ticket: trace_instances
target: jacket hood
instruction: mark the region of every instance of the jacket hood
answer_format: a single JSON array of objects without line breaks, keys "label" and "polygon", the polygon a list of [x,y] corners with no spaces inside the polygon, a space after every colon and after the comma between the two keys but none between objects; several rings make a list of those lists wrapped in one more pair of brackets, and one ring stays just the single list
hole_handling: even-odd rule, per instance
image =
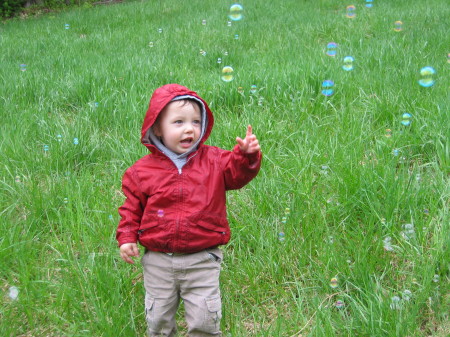
[{"label": "jacket hood", "polygon": [[195,92],[179,84],[167,84],[155,90],[150,100],[149,106],[145,115],[141,133],[141,143],[151,151],[156,148],[149,139],[149,130],[154,124],[157,118],[166,105],[177,97],[184,98],[190,98],[202,103],[205,110],[204,112],[206,116],[207,122],[204,132],[199,145],[203,144],[208,138],[211,132],[214,122],[213,114],[205,101]]}]

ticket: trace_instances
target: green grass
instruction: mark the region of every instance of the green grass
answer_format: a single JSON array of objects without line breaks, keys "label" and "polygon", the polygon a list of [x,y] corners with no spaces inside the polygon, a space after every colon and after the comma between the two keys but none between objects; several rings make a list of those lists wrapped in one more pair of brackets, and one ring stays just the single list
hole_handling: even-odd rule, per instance
[{"label": "green grass", "polygon": [[[120,260],[114,235],[119,218],[117,211],[123,200],[119,186],[125,169],[148,151],[139,143],[141,123],[152,91],[165,83],[176,82],[193,89],[209,102],[217,121],[208,144],[231,149],[237,136],[243,136],[247,124],[251,123],[263,147],[264,161],[260,175],[242,190],[228,193],[228,210],[233,237],[226,247],[221,282],[223,305],[222,329],[225,336],[443,336],[450,334],[449,317],[449,97],[448,92],[450,40],[447,29],[450,7],[442,0],[373,1],[373,8],[365,8],[363,0],[355,1],[356,19],[345,18],[345,8],[352,3],[332,0],[304,1],[243,1],[245,18],[227,27],[227,13],[232,1],[135,1],[22,19],[9,20],[0,24],[0,131],[0,284],[2,299],[0,306],[0,336],[145,336],[141,266],[129,266]],[[436,71],[434,87],[424,88],[418,84],[420,68],[431,65]],[[335,93],[328,98],[321,94],[321,83],[328,78],[335,82]],[[220,80],[221,68],[226,65],[234,67],[234,81],[227,83]],[[338,43],[336,58],[325,55],[326,44],[332,41]],[[344,56],[354,56],[354,71],[342,70]],[[405,224],[413,224],[415,236],[407,240],[402,233]],[[382,240],[391,236],[394,251],[385,251]],[[18,300],[11,300],[7,294],[12,286],[19,288]],[[412,115],[411,126],[400,124],[405,111]],[[390,308],[393,295],[403,298],[398,308]],[[403,20],[403,32],[393,31],[396,20]],[[333,276],[339,279],[338,288],[329,287]],[[413,293],[408,302],[402,294],[406,289]],[[336,300],[344,301],[344,308],[335,308]],[[284,242],[277,240],[280,231],[286,233]],[[257,85],[257,94],[249,94],[252,85]],[[291,209],[284,224],[285,208]],[[20,71],[20,64],[26,64],[26,71]]]}]

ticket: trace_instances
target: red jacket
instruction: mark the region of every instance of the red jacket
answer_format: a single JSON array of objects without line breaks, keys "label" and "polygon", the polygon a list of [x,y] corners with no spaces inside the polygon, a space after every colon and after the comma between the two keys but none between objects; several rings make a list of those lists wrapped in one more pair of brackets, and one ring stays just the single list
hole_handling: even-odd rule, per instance
[{"label": "red jacket", "polygon": [[162,109],[176,96],[190,95],[199,99],[204,103],[208,121],[207,129],[197,150],[190,154],[180,173],[173,162],[153,145],[144,144],[151,152],[127,169],[123,177],[122,188],[127,200],[118,210],[121,217],[116,236],[119,244],[139,242],[148,249],[154,251],[188,253],[197,252],[210,247],[226,244],[230,238],[230,231],[226,214],[226,191],[243,187],[256,176],[260,168],[262,156],[260,152],[251,155],[242,153],[236,145],[232,152],[203,144],[210,134],[214,121],[212,113],[205,101],[194,92],[177,84],[170,84],[157,89],[152,96],[142,127],[142,141],[148,129],[152,126]]}]

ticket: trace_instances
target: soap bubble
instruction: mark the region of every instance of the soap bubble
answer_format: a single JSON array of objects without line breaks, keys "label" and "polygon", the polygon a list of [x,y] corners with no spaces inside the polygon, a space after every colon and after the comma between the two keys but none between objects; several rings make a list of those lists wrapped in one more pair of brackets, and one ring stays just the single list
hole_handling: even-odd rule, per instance
[{"label": "soap bubble", "polygon": [[68,198],[66,197],[63,199],[63,203],[66,204],[68,203]]},{"label": "soap bubble", "polygon": [[244,88],[240,86],[240,87],[237,88],[238,93],[243,94],[244,92]]},{"label": "soap bubble", "polygon": [[354,5],[349,5],[348,7],[347,5],[346,12],[346,16],[347,18],[351,18],[352,19],[356,17],[356,12],[355,14],[356,8]]},{"label": "soap bubble", "polygon": [[412,115],[408,113],[404,113],[402,116],[402,119],[401,124],[405,126],[409,126],[411,123]]},{"label": "soap bubble", "polygon": [[258,106],[262,106],[264,102],[264,97],[260,96],[258,99]]},{"label": "soap bubble", "polygon": [[22,182],[21,181],[20,177],[18,176],[15,177],[15,182],[18,183]]},{"label": "soap bubble", "polygon": [[73,144],[76,145],[80,144],[79,143],[79,142],[78,138],[74,138],[73,140]]},{"label": "soap bubble", "polygon": [[438,283],[440,279],[440,276],[437,274],[436,273],[433,277],[433,281],[434,283]]},{"label": "soap bubble", "polygon": [[344,306],[344,302],[341,300],[337,300],[335,303],[335,307],[338,309],[342,309]]},{"label": "soap bubble", "polygon": [[26,69],[27,65],[25,64],[20,64],[20,70],[22,71],[26,71]]},{"label": "soap bubble", "polygon": [[163,31],[163,29],[162,28],[158,28],[158,33],[160,33],[160,35]]},{"label": "soap bubble", "polygon": [[400,303],[401,300],[400,297],[396,296],[394,296],[391,298],[391,302],[390,307],[392,310],[399,310],[401,306]]},{"label": "soap bubble", "polygon": [[288,208],[285,208],[285,214],[288,215],[290,214],[290,208],[286,207]]},{"label": "soap bubble", "polygon": [[393,153],[394,156],[398,156],[400,152],[400,150],[398,149],[393,149],[392,153]]},{"label": "soap bubble", "polygon": [[232,26],[232,22],[231,21],[227,21],[227,26],[230,27]]},{"label": "soap bubble", "polygon": [[332,57],[336,56],[337,50],[337,44],[334,42],[329,42],[327,45],[326,53],[328,56],[332,56]]},{"label": "soap bubble", "polygon": [[11,286],[8,291],[8,296],[9,296],[11,300],[17,300],[19,293],[19,289],[17,287],[13,286]]},{"label": "soap bubble", "polygon": [[326,80],[322,82],[322,91],[321,91],[323,95],[327,96],[331,96],[334,92],[334,82],[330,80]]},{"label": "soap bubble", "polygon": [[385,137],[390,138],[392,135],[392,130],[391,129],[387,129],[385,130],[386,134],[385,132]]},{"label": "soap bubble", "polygon": [[230,66],[225,66],[222,70],[222,77],[221,77],[223,81],[227,82],[231,82],[232,81],[234,77],[233,73],[234,71],[232,67]]},{"label": "soap bubble", "polygon": [[365,6],[368,8],[372,8],[373,6],[373,0],[366,0],[366,2]]},{"label": "soap bubble", "polygon": [[48,145],[44,145],[43,148],[46,153],[49,149],[49,146]]},{"label": "soap bubble", "polygon": [[287,220],[287,217],[283,216],[285,217],[282,217],[281,223],[284,224],[286,224]]},{"label": "soap bubble", "polygon": [[200,53],[202,56],[206,56],[207,55],[206,51],[205,51],[201,49],[200,52]]},{"label": "soap bubble", "polygon": [[250,94],[256,94],[257,92],[257,86],[255,85],[251,85]]},{"label": "soap bubble", "polygon": [[278,240],[281,242],[285,241],[285,233],[283,232],[279,232],[278,235]]},{"label": "soap bubble", "polygon": [[65,27],[66,30],[70,29],[70,24],[67,24],[66,22]]},{"label": "soap bubble", "polygon": [[450,63],[450,53],[448,53],[447,56],[447,63]]},{"label": "soap bubble", "polygon": [[338,287],[338,279],[335,277],[333,277],[330,281],[330,287],[334,289]]},{"label": "soap bubble", "polygon": [[235,34],[234,39],[238,40],[239,39],[239,35],[237,34]]},{"label": "soap bubble", "polygon": [[403,230],[401,233],[402,237],[406,240],[408,241],[414,239],[415,237],[415,232],[414,225],[412,224],[405,224],[401,226]]},{"label": "soap bubble", "polygon": [[399,32],[403,30],[403,22],[401,21],[395,21],[394,24],[394,31]]},{"label": "soap bubble", "polygon": [[157,216],[160,217],[164,217],[164,211],[162,210],[158,210],[157,212]]},{"label": "soap bubble", "polygon": [[222,63],[222,59],[220,58],[218,58],[217,61],[218,64],[221,64]]},{"label": "soap bubble", "polygon": [[429,215],[429,210],[428,209],[424,209],[423,212],[425,215]]},{"label": "soap bubble", "polygon": [[347,71],[349,71],[353,70],[353,64],[354,58],[351,56],[346,56],[343,61],[344,62],[343,69]]},{"label": "soap bubble", "polygon": [[386,251],[394,251],[394,249],[391,243],[392,238],[389,236],[387,236],[383,241],[383,246]]},{"label": "soap bubble", "polygon": [[154,42],[150,41],[148,45],[150,48],[154,47]]},{"label": "soap bubble", "polygon": [[412,292],[410,290],[406,289],[402,292],[402,296],[403,300],[408,301],[410,300],[412,296]]},{"label": "soap bubble", "polygon": [[113,216],[110,214],[108,217],[108,219],[112,221],[113,220]]},{"label": "soap bubble", "polygon": [[233,4],[230,8],[229,16],[228,17],[233,21],[238,21],[242,19],[243,17],[243,7],[239,4]]},{"label": "soap bubble", "polygon": [[425,67],[420,70],[420,75],[423,77],[419,80],[419,84],[423,87],[431,87],[435,82],[433,78],[435,71],[432,67],[426,66],[428,67]]},{"label": "soap bubble", "polygon": [[207,22],[204,18],[202,21],[202,25],[206,25],[207,23]]},{"label": "soap bubble", "polygon": [[62,140],[62,135],[60,134],[58,134],[57,137],[58,142],[61,142]]}]

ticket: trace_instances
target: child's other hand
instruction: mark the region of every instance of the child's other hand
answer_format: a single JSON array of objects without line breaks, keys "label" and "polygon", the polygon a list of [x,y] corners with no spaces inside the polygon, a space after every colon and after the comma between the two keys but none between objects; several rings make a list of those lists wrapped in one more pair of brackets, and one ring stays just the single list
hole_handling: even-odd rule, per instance
[{"label": "child's other hand", "polygon": [[123,260],[128,263],[133,264],[134,264],[134,262],[131,258],[132,256],[137,257],[139,256],[139,252],[138,247],[136,243],[125,243],[120,246],[120,255]]},{"label": "child's other hand", "polygon": [[248,125],[245,139],[241,139],[240,137],[237,137],[236,140],[238,144],[241,151],[248,154],[255,153],[259,151],[260,151],[260,147],[259,142],[255,135],[252,132],[252,126]]}]

